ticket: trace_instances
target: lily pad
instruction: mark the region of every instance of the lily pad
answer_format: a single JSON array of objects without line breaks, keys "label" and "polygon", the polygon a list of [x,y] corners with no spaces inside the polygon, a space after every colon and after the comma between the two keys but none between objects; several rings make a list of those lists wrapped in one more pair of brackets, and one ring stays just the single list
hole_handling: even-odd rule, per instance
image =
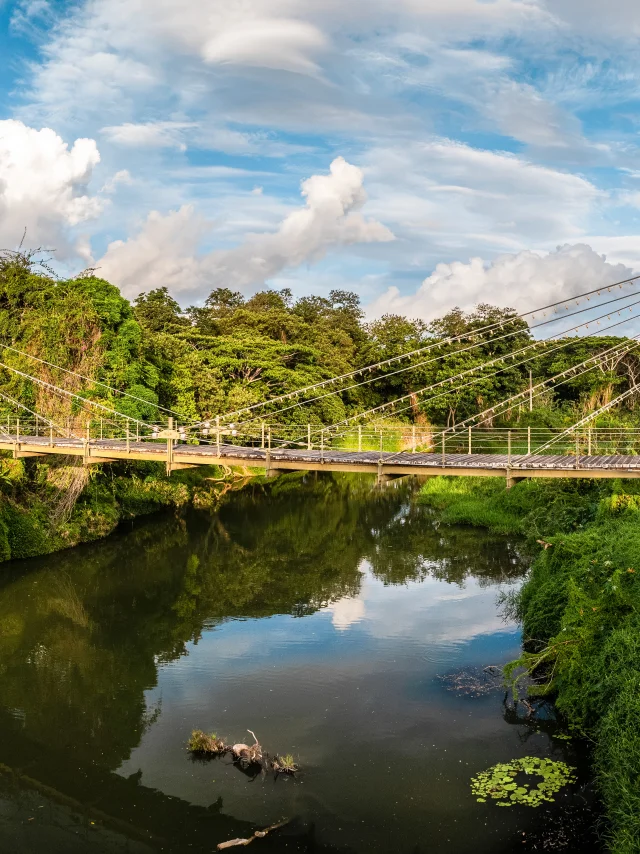
[{"label": "lily pad", "polygon": [[[534,757],[524,757],[507,763],[500,763],[472,778],[471,789],[478,802],[485,803],[488,798],[495,800],[498,806],[510,806],[517,803],[537,808],[544,802],[553,800],[553,796],[564,786],[575,781],[574,768],[562,762]],[[520,772],[538,778],[539,782],[534,781],[521,783],[515,779]]]}]

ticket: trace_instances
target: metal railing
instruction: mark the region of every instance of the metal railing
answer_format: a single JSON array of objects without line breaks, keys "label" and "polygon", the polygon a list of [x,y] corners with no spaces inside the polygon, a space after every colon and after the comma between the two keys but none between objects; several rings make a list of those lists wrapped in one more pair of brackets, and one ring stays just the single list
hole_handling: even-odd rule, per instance
[{"label": "metal railing", "polygon": [[589,456],[640,455],[640,427],[582,427],[578,429],[539,427],[500,427],[472,426],[459,429],[432,425],[363,425],[337,429],[316,424],[279,424],[257,423],[236,429],[233,424],[222,427],[213,420],[195,425],[175,423],[170,419],[161,423],[145,423],[117,414],[107,418],[66,417],[58,420],[0,412],[0,440],[23,443],[30,437],[51,442],[68,439],[90,442],[116,440],[128,443],[156,441],[166,443],[168,426],[174,442],[212,445],[218,448],[231,445],[272,450],[378,452],[387,454],[426,453],[441,455],[444,465],[450,455],[505,455],[508,463],[540,452],[546,455],[562,455],[580,458]]}]

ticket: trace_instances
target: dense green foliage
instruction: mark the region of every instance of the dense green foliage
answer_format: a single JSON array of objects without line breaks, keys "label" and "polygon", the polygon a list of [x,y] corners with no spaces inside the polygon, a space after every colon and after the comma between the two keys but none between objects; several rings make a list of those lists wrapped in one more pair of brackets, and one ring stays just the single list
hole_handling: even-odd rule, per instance
[{"label": "dense green foliage", "polygon": [[[469,315],[455,309],[432,324],[392,315],[367,323],[356,293],[334,290],[327,297],[309,296],[294,300],[289,291],[262,291],[248,298],[224,288],[214,289],[202,305],[182,310],[164,287],[139,296],[133,306],[110,284],[90,271],[68,280],[59,279],[32,254],[0,252],[0,422],[8,414],[30,417],[11,400],[83,436],[87,420],[109,413],[88,405],[88,401],[145,421],[162,420],[162,407],[202,420],[430,345],[432,350],[329,387],[305,404],[290,406],[275,420],[288,423],[330,424],[474,368],[473,380],[443,385],[436,394],[412,396],[394,415],[397,423],[453,422],[527,388],[530,367],[535,378],[545,377],[610,346],[616,339],[567,340],[562,348],[536,347],[534,361],[481,367],[483,363],[529,346],[533,340],[528,325],[511,310],[482,305]],[[6,469],[0,504],[0,558],[35,555],[111,532],[119,519],[168,504],[181,505],[195,496],[175,478],[171,484],[155,468],[130,469],[118,464],[83,474],[81,466],[28,464]],[[630,356],[562,385],[554,398],[547,395],[531,414],[514,408],[500,422],[549,426],[572,422],[580,408],[593,407],[628,385],[639,365]],[[477,335],[486,324],[501,324],[489,334]]]},{"label": "dense green foliage", "polygon": [[[212,292],[203,307],[193,307],[183,312],[164,287],[140,296],[135,302],[135,315],[146,334],[146,358],[159,368],[162,403],[186,414],[205,417],[246,406],[437,343],[437,348],[415,355],[410,362],[395,363],[331,387],[318,401],[288,409],[277,417],[285,422],[333,423],[344,417],[408,395],[466,371],[475,371],[461,381],[398,405],[401,419],[452,423],[489,407],[527,388],[530,368],[535,381],[553,375],[617,344],[623,339],[605,338],[567,339],[559,350],[557,341],[528,350],[511,363],[484,364],[512,352],[518,352],[534,341],[528,325],[511,310],[482,304],[468,315],[456,309],[430,324],[391,314],[366,324],[357,294],[332,290],[328,297],[304,297],[294,302],[289,291],[263,291],[246,300],[241,294],[220,288]],[[575,414],[576,406],[594,406],[611,399],[614,391],[626,389],[640,364],[631,354],[565,383],[553,394],[540,399],[533,417],[518,410],[508,414],[507,419],[532,424],[559,425]],[[478,330],[490,324],[502,324],[489,334],[478,335]]]},{"label": "dense green foliage", "polygon": [[595,766],[611,825],[611,851],[622,854],[640,851],[640,737],[637,724],[640,704],[640,486],[636,481],[524,481],[506,492],[503,482],[492,479],[435,479],[428,482],[421,494],[422,500],[440,509],[446,521],[481,525],[497,531],[521,533],[542,546],[529,578],[510,607],[523,623],[525,635],[525,654],[507,670],[515,679],[522,668],[537,679],[529,693],[554,695],[557,707],[572,727],[595,741]]},{"label": "dense green foliage", "polygon": [[[526,389],[531,368],[534,380],[546,378],[614,345],[623,339],[596,337],[550,342],[531,349],[533,337],[527,323],[511,310],[483,304],[467,315],[457,308],[430,324],[392,314],[367,324],[357,294],[334,289],[327,297],[309,296],[294,300],[289,290],[259,292],[248,298],[222,287],[212,291],[203,305],[182,310],[164,287],[140,295],[132,306],[114,286],[90,272],[69,280],[57,279],[30,254],[0,253],[0,363],[144,420],[158,420],[157,403],[189,417],[206,418],[290,392],[429,345],[433,349],[333,386],[315,400],[277,415],[280,421],[330,424],[352,414],[392,401],[473,368],[474,374],[425,396],[417,395],[399,407],[401,419],[453,423]],[[529,423],[558,424],[577,407],[594,407],[630,385],[640,366],[637,357],[628,354],[564,384],[539,401],[533,418],[517,410],[507,417]],[[81,403],[5,369],[0,371],[0,390],[41,413],[59,420],[83,413]],[[483,364],[523,349],[527,351],[508,363]],[[478,334],[488,324],[499,324],[489,333]],[[85,382],[67,371],[89,378]]]}]

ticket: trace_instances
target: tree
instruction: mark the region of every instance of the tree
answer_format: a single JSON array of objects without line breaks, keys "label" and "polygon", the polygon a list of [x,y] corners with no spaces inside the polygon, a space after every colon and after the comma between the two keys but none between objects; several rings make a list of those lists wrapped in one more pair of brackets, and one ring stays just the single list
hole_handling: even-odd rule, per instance
[{"label": "tree", "polygon": [[169,293],[168,287],[164,286],[139,295],[135,301],[135,316],[142,327],[151,332],[170,332],[187,325],[188,321],[182,314],[180,306]]}]

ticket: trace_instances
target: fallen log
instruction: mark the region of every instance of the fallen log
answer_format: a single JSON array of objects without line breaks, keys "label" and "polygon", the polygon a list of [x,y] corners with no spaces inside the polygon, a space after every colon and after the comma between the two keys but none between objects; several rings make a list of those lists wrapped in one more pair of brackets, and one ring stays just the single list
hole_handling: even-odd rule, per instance
[{"label": "fallen log", "polygon": [[229,848],[249,845],[256,839],[263,838],[270,833],[283,827],[290,823],[291,819],[285,819],[285,820],[270,826],[262,830],[255,831],[251,837],[247,838],[238,838],[217,844],[217,850],[224,850]]}]

